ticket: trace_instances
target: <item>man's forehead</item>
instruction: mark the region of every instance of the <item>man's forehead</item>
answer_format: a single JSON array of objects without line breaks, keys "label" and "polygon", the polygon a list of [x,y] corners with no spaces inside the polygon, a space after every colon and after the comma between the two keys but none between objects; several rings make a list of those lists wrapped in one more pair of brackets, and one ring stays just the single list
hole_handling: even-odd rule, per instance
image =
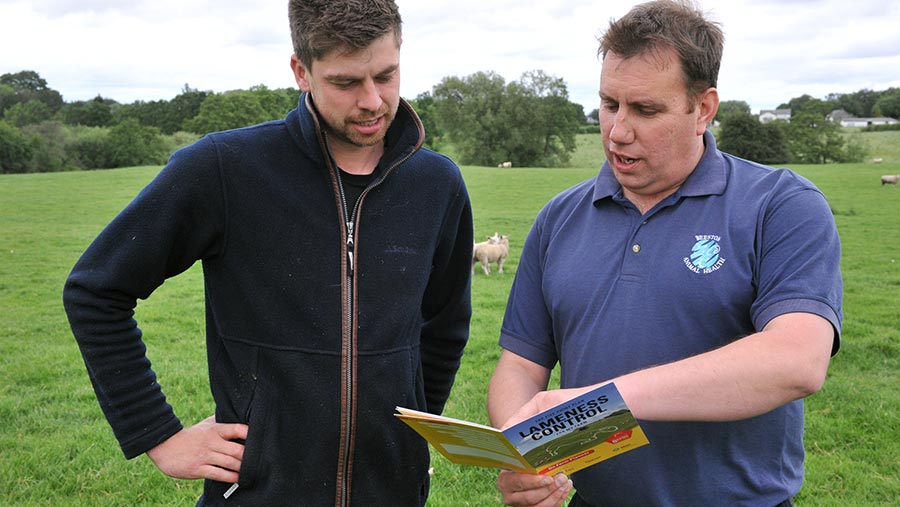
[{"label": "man's forehead", "polygon": [[605,71],[613,71],[621,66],[638,61],[645,63],[661,72],[665,71],[673,65],[679,65],[679,56],[675,49],[668,46],[663,46],[658,45],[651,46],[642,51],[632,54],[624,55],[620,55],[612,51],[608,52],[604,58],[601,65],[601,72]]},{"label": "man's forehead", "polygon": [[387,39],[392,34],[388,34],[378,39],[367,46],[360,48],[343,45],[333,49],[321,57],[313,59],[311,67],[326,67],[330,69],[327,73],[331,74],[335,72],[342,74],[363,73],[362,66],[371,66],[380,67],[384,71],[399,65],[399,55],[400,45]]}]

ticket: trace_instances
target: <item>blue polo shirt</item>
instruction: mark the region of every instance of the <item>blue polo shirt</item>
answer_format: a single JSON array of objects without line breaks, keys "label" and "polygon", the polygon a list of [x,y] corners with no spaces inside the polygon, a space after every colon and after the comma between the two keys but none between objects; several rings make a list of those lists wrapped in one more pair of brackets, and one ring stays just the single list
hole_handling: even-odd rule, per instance
[{"label": "blue polo shirt", "polygon": [[[657,364],[667,363],[714,349],[762,329],[775,316],[793,312],[813,313],[830,321],[835,329],[833,353],[839,348],[842,291],[839,236],[826,198],[810,181],[788,170],[766,167],[717,151],[712,133],[705,132],[705,155],[680,189],[643,215],[626,199],[606,162],[597,177],[560,193],[541,210],[525,242],[501,330],[500,346],[549,369],[560,363],[562,388],[588,385]],[[578,495],[596,507],[631,505],[712,505],[747,506],[774,505],[797,493],[803,480],[803,401],[799,400],[757,417],[730,423],[641,422],[652,444],[573,474]]]}]

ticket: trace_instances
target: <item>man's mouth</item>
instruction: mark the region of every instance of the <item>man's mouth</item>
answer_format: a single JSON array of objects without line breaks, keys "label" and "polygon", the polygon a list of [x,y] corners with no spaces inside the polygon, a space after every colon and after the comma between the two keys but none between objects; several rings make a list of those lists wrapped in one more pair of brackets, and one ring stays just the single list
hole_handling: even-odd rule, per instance
[{"label": "man's mouth", "polygon": [[382,114],[374,118],[362,120],[353,120],[352,124],[357,132],[364,135],[371,135],[379,132],[382,127],[383,122],[385,118]]}]

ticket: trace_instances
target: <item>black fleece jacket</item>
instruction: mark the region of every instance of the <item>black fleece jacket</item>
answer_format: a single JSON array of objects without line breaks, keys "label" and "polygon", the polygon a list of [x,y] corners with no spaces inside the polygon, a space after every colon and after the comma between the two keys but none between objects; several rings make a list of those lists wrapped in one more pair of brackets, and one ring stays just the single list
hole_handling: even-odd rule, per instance
[{"label": "black fleece jacket", "polygon": [[387,136],[385,153],[355,212],[351,202],[344,206],[338,177],[311,99],[306,94],[284,120],[210,135],[175,153],[160,174],[106,227],[73,268],[64,288],[65,308],[100,404],[127,458],[141,455],[183,428],[156,381],[134,314],[137,299],[148,298],[164,281],[202,260],[205,290],[208,367],[218,421],[249,424],[239,488],[226,500],[222,495],[230,485],[206,480],[202,505],[293,506],[421,506],[427,494],[429,457],[426,442],[392,416],[396,405],[440,413],[449,394],[468,337],[472,235],[471,205],[459,169],[447,158],[421,147],[425,133],[415,112],[403,101]]}]

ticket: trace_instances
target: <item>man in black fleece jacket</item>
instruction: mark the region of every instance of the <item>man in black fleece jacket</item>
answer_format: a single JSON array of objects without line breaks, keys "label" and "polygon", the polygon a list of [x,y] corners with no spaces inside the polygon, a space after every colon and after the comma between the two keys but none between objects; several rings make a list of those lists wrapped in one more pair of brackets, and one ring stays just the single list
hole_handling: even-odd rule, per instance
[{"label": "man in black fleece jacket", "polygon": [[[421,147],[424,137],[422,124],[410,106],[399,97],[400,16],[393,0],[291,0],[289,10],[294,49],[290,64],[302,93],[298,107],[283,120],[211,135],[175,153],[160,174],[106,227],[73,268],[64,288],[64,305],[101,406],[127,458],[146,453],[163,472],[176,478],[206,479],[201,506],[423,506],[427,497],[429,458],[426,442],[392,416],[397,405],[440,414],[450,391],[469,332],[472,231],[471,205],[459,170],[451,160]],[[203,263],[208,363],[215,415],[193,426],[183,427],[156,381],[134,314],[137,298],[147,298],[168,278],[183,272],[198,260]]]}]

